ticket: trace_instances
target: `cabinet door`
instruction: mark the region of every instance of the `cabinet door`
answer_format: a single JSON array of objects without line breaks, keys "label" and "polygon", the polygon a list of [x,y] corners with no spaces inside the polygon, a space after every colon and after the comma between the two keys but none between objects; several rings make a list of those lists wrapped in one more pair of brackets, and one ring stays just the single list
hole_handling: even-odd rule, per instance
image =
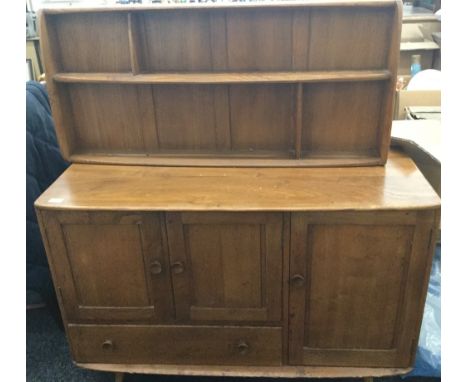
[{"label": "cabinet door", "polygon": [[178,322],[200,321],[250,321],[277,322],[281,320],[282,263],[282,214],[278,213],[168,213],[166,219],[176,314]]},{"label": "cabinet door", "polygon": [[300,365],[409,367],[418,336],[433,248],[431,234],[434,223],[434,212],[390,212],[380,211],[375,213],[368,212],[326,213],[292,213],[291,236],[289,346],[290,363]]},{"label": "cabinet door", "polygon": [[162,320],[170,319],[172,313],[170,276],[167,270],[167,251],[163,250],[160,219],[158,214],[103,212],[60,212],[44,211],[40,213],[49,251],[48,254],[56,286],[64,306],[68,321],[81,320],[127,321]]}]

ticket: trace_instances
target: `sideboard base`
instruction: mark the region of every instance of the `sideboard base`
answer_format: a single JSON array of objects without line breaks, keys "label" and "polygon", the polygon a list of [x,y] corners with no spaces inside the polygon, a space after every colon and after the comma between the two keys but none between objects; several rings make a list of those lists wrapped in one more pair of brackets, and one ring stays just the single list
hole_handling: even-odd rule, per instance
[{"label": "sideboard base", "polygon": [[412,368],[389,368],[335,367],[279,366],[260,367],[250,366],[216,366],[194,365],[180,365],[122,364],[80,363],[74,363],[80,367],[93,370],[120,373],[154,374],[165,375],[183,375],[237,377],[262,377],[307,378],[351,378],[380,377],[406,374],[412,370]]}]

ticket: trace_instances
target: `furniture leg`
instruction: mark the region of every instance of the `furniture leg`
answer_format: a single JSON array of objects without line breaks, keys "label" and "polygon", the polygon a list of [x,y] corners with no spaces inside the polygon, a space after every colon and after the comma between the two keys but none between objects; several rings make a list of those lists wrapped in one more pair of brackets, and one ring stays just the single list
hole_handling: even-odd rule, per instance
[{"label": "furniture leg", "polygon": [[115,375],[115,382],[123,382],[124,380],[124,373],[122,372],[116,372]]}]

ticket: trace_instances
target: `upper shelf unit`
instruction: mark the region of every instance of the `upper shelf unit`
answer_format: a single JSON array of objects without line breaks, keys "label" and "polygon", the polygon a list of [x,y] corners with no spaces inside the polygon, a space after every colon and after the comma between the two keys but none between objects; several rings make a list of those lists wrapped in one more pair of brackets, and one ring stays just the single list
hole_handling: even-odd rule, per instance
[{"label": "upper shelf unit", "polygon": [[385,163],[390,139],[393,94],[396,77],[401,18],[401,1],[330,0],[305,3],[282,2],[247,5],[167,6],[44,10],[40,16],[42,47],[54,118],[62,153],[70,161],[166,165],[305,166],[377,165]]}]

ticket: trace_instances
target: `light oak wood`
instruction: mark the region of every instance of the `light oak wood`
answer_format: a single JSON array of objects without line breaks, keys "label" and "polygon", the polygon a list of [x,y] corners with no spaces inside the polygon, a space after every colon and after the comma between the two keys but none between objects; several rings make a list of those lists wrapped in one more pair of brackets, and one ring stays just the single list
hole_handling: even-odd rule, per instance
[{"label": "light oak wood", "polygon": [[402,154],[394,152],[385,167],[316,169],[299,168],[293,169],[269,168],[172,168],[128,166],[72,165],[36,202],[36,206],[42,209],[168,211],[306,211],[425,209],[437,207],[441,201],[411,160]]},{"label": "light oak wood", "polygon": [[403,375],[410,372],[412,368],[361,368],[339,367],[283,366],[278,367],[272,366],[265,367],[257,366],[237,366],[185,365],[160,365],[148,364],[132,365],[110,364],[84,363],[76,363],[77,366],[98,371],[123,371],[131,373],[169,375],[179,375],[237,377],[256,377],[279,378],[360,378],[368,376],[379,377],[398,375]]},{"label": "light oak wood", "polygon": [[[141,5],[137,4],[129,6],[109,7],[96,6],[92,7],[84,7],[76,8],[72,7],[66,8],[48,8],[43,10],[49,14],[59,14],[83,12],[104,12],[120,10],[133,12],[151,10],[186,10],[188,11],[207,8],[212,9],[221,8],[219,9],[254,8],[290,8],[302,8],[310,6],[311,1],[290,1],[284,3],[273,1],[267,1],[259,3],[253,3],[241,4],[237,3],[217,4],[181,4],[173,3],[163,4]],[[374,7],[378,8],[383,7],[390,7],[394,5],[394,0],[314,0],[313,5],[319,7],[354,7],[359,6]]]},{"label": "light oak wood", "polygon": [[252,322],[281,322],[281,266],[282,246],[282,234],[283,216],[277,213],[166,213],[166,222],[174,288],[174,298],[176,302],[176,321],[181,322],[212,322],[235,321],[239,323],[243,321]]},{"label": "light oak wood", "polygon": [[393,97],[401,17],[400,0],[390,1],[340,1],[238,6],[171,6],[72,10],[43,10],[41,18],[46,73],[51,82],[53,110],[62,151],[67,160],[80,162],[164,165],[301,166],[345,166],[380,165],[386,163]]},{"label": "light oak wood", "polygon": [[[200,150],[189,152],[185,152],[181,150],[170,150],[160,151],[156,154],[143,155],[132,151],[125,154],[115,155],[108,152],[82,151],[71,156],[71,162],[86,164],[110,164],[173,167],[187,166],[198,167],[260,167],[341,167],[376,166],[386,164],[379,158],[366,152],[356,153],[348,153],[338,157],[332,153],[308,153],[306,158],[292,160],[296,152],[292,149],[287,152],[282,151],[264,150],[250,150],[224,151],[220,153],[213,150]],[[230,136],[226,135],[219,143],[225,145],[230,144]],[[295,149],[300,152],[299,148]]]},{"label": "light oak wood", "polygon": [[[292,238],[290,277],[290,362],[297,365],[364,366],[409,366],[410,354],[414,349],[415,333],[402,328],[415,320],[420,301],[424,299],[421,289],[424,284],[409,281],[421,274],[426,274],[423,265],[416,267],[416,262],[428,259],[428,248],[432,248],[431,235],[437,224],[437,217],[433,211],[408,211],[404,214],[398,213],[315,213],[293,214],[291,226]],[[411,312],[406,309],[412,305]]]},{"label": "light oak wood", "polygon": [[[165,170],[151,167],[83,166],[73,164],[43,196],[45,202],[35,203],[74,358],[79,363],[167,364],[167,363],[216,365],[295,365],[297,368],[282,373],[303,373],[306,365],[392,368],[409,368],[414,359],[439,218],[439,198],[414,166],[415,165],[402,154],[393,154],[386,168],[349,168],[349,169],[187,169],[183,178],[170,176],[168,171],[156,179],[147,172]],[[230,178],[244,187],[230,194],[222,187]],[[161,195],[163,188],[172,197],[176,189],[183,187],[183,193],[158,203],[155,195]],[[248,200],[262,200],[257,212],[249,212]],[[259,193],[249,192],[248,181],[254,179]],[[68,177],[77,167],[91,171]],[[263,183],[270,178],[282,181],[285,188],[280,183]],[[105,177],[116,169],[120,177]],[[179,204],[191,197],[191,207]],[[152,198],[140,205],[143,194]],[[209,353],[188,350],[206,348]],[[197,199],[197,190],[205,197]]]},{"label": "light oak wood", "polygon": [[281,364],[281,328],[263,327],[253,327],[179,326],[175,325],[167,326],[150,326],[140,325],[136,326],[110,325],[76,325],[70,324],[68,329],[76,361],[83,362],[120,363],[124,364],[139,363],[152,363],[157,362],[183,364],[240,365],[277,366]]},{"label": "light oak wood", "polygon": [[[54,263],[58,270],[56,272],[66,313],[69,320],[102,320],[106,322],[152,320],[164,322],[172,318],[171,282],[167,252],[159,216],[140,213],[110,213],[78,212],[70,213],[63,211],[51,214],[44,211],[41,216],[46,227],[50,251],[62,255],[54,257]],[[161,267],[161,271],[154,273],[155,268]]]}]

